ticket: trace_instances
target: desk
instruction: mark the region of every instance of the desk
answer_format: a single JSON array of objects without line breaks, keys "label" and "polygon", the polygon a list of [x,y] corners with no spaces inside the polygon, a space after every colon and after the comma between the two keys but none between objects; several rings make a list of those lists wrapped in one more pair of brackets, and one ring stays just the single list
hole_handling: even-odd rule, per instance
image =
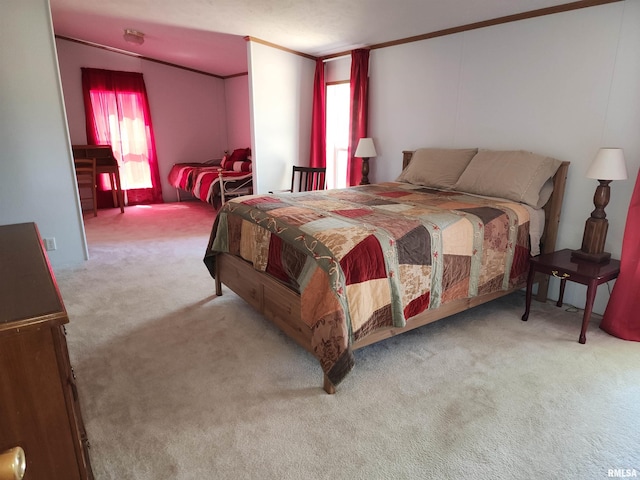
[{"label": "desk", "polygon": [[120,207],[121,213],[124,213],[124,195],[121,186],[119,171],[119,167],[116,165],[101,164],[96,161],[96,173],[99,174],[104,173],[109,175],[110,182],[113,198],[114,206]]},{"label": "desk", "polygon": [[96,169],[98,174],[104,173],[109,175],[109,179],[112,193],[114,206],[119,207],[122,213],[124,213],[124,195],[121,186],[118,164],[110,145],[72,145],[72,149],[74,158],[96,158]]},{"label": "desk", "polygon": [[559,307],[563,305],[563,297],[567,280],[582,284],[587,286],[587,292],[581,332],[579,338],[579,343],[586,344],[586,333],[591,314],[598,285],[618,277],[620,270],[620,261],[614,259],[601,263],[596,263],[585,260],[571,258],[572,249],[565,249],[531,258],[526,291],[526,305],[522,320],[528,320],[530,309],[534,276],[536,272],[552,276],[561,279],[559,297],[556,305]]}]

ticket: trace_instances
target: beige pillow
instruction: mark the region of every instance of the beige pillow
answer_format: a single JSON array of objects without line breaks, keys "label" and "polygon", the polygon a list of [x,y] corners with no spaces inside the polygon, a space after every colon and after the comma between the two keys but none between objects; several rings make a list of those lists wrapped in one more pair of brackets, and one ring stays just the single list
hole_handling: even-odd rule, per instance
[{"label": "beige pillow", "polygon": [[440,189],[451,189],[476,153],[478,149],[452,149],[430,148],[420,148],[415,151],[408,166],[405,168],[396,181]]},{"label": "beige pillow", "polygon": [[481,195],[503,198],[524,203],[536,208],[541,208],[548,199],[549,191],[547,185],[541,199],[541,191],[546,182],[553,176],[561,164],[559,160],[524,151],[509,151],[479,150],[477,155],[473,158],[452,189],[458,191]]},{"label": "beige pillow", "polygon": [[554,187],[554,183],[553,178],[549,178],[542,186],[539,194],[539,200],[536,208],[542,208],[547,203],[551,196],[553,192]]}]

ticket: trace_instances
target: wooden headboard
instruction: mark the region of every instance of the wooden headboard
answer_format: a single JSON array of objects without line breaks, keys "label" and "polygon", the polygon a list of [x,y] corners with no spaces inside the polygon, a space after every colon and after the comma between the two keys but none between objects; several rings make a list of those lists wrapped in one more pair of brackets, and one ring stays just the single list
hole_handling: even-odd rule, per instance
[{"label": "wooden headboard", "polygon": [[402,168],[403,170],[406,168],[410,161],[415,151],[413,150],[410,151],[406,150],[404,151],[403,152],[403,161]]},{"label": "wooden headboard", "polygon": [[[567,175],[570,162],[563,161],[553,177],[554,188],[550,198],[543,208],[545,212],[545,227],[541,239],[541,253],[552,253],[556,248],[556,244],[565,189]],[[548,287],[549,277],[545,275],[539,278],[538,299],[542,299],[546,298]],[[405,150],[403,153],[403,170],[407,167],[414,153],[414,150]]]}]

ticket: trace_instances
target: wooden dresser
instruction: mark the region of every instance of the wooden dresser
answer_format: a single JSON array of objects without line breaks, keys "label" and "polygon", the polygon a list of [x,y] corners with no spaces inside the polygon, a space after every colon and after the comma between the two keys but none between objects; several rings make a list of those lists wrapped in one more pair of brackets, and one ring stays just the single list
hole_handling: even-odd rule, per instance
[{"label": "wooden dresser", "polygon": [[0,452],[18,446],[24,449],[26,460],[25,480],[54,480],[93,479],[88,453],[88,443],[81,415],[74,375],[70,364],[64,328],[68,317],[35,223],[0,226]]}]

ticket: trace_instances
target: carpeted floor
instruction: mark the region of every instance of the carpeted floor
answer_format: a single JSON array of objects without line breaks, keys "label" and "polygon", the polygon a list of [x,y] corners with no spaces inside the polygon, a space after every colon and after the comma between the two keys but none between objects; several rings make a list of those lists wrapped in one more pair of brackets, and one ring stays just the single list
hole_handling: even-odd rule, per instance
[{"label": "carpeted floor", "polygon": [[593,317],[585,346],[577,343],[582,314],[533,301],[529,322],[520,322],[525,298],[520,292],[356,352],[356,366],[332,397],[323,392],[321,369],[315,360],[227,289],[219,298],[202,260],[214,216],[213,209],[197,201],[146,207],[128,207],[124,216],[113,209],[85,219],[91,259],[79,268],[58,270],[56,275],[70,318],[67,339],[91,447],[90,454],[96,479],[141,480],[194,479],[486,479],[607,478],[610,469],[635,469],[640,476],[640,344],[616,339],[598,329],[599,317]]}]

